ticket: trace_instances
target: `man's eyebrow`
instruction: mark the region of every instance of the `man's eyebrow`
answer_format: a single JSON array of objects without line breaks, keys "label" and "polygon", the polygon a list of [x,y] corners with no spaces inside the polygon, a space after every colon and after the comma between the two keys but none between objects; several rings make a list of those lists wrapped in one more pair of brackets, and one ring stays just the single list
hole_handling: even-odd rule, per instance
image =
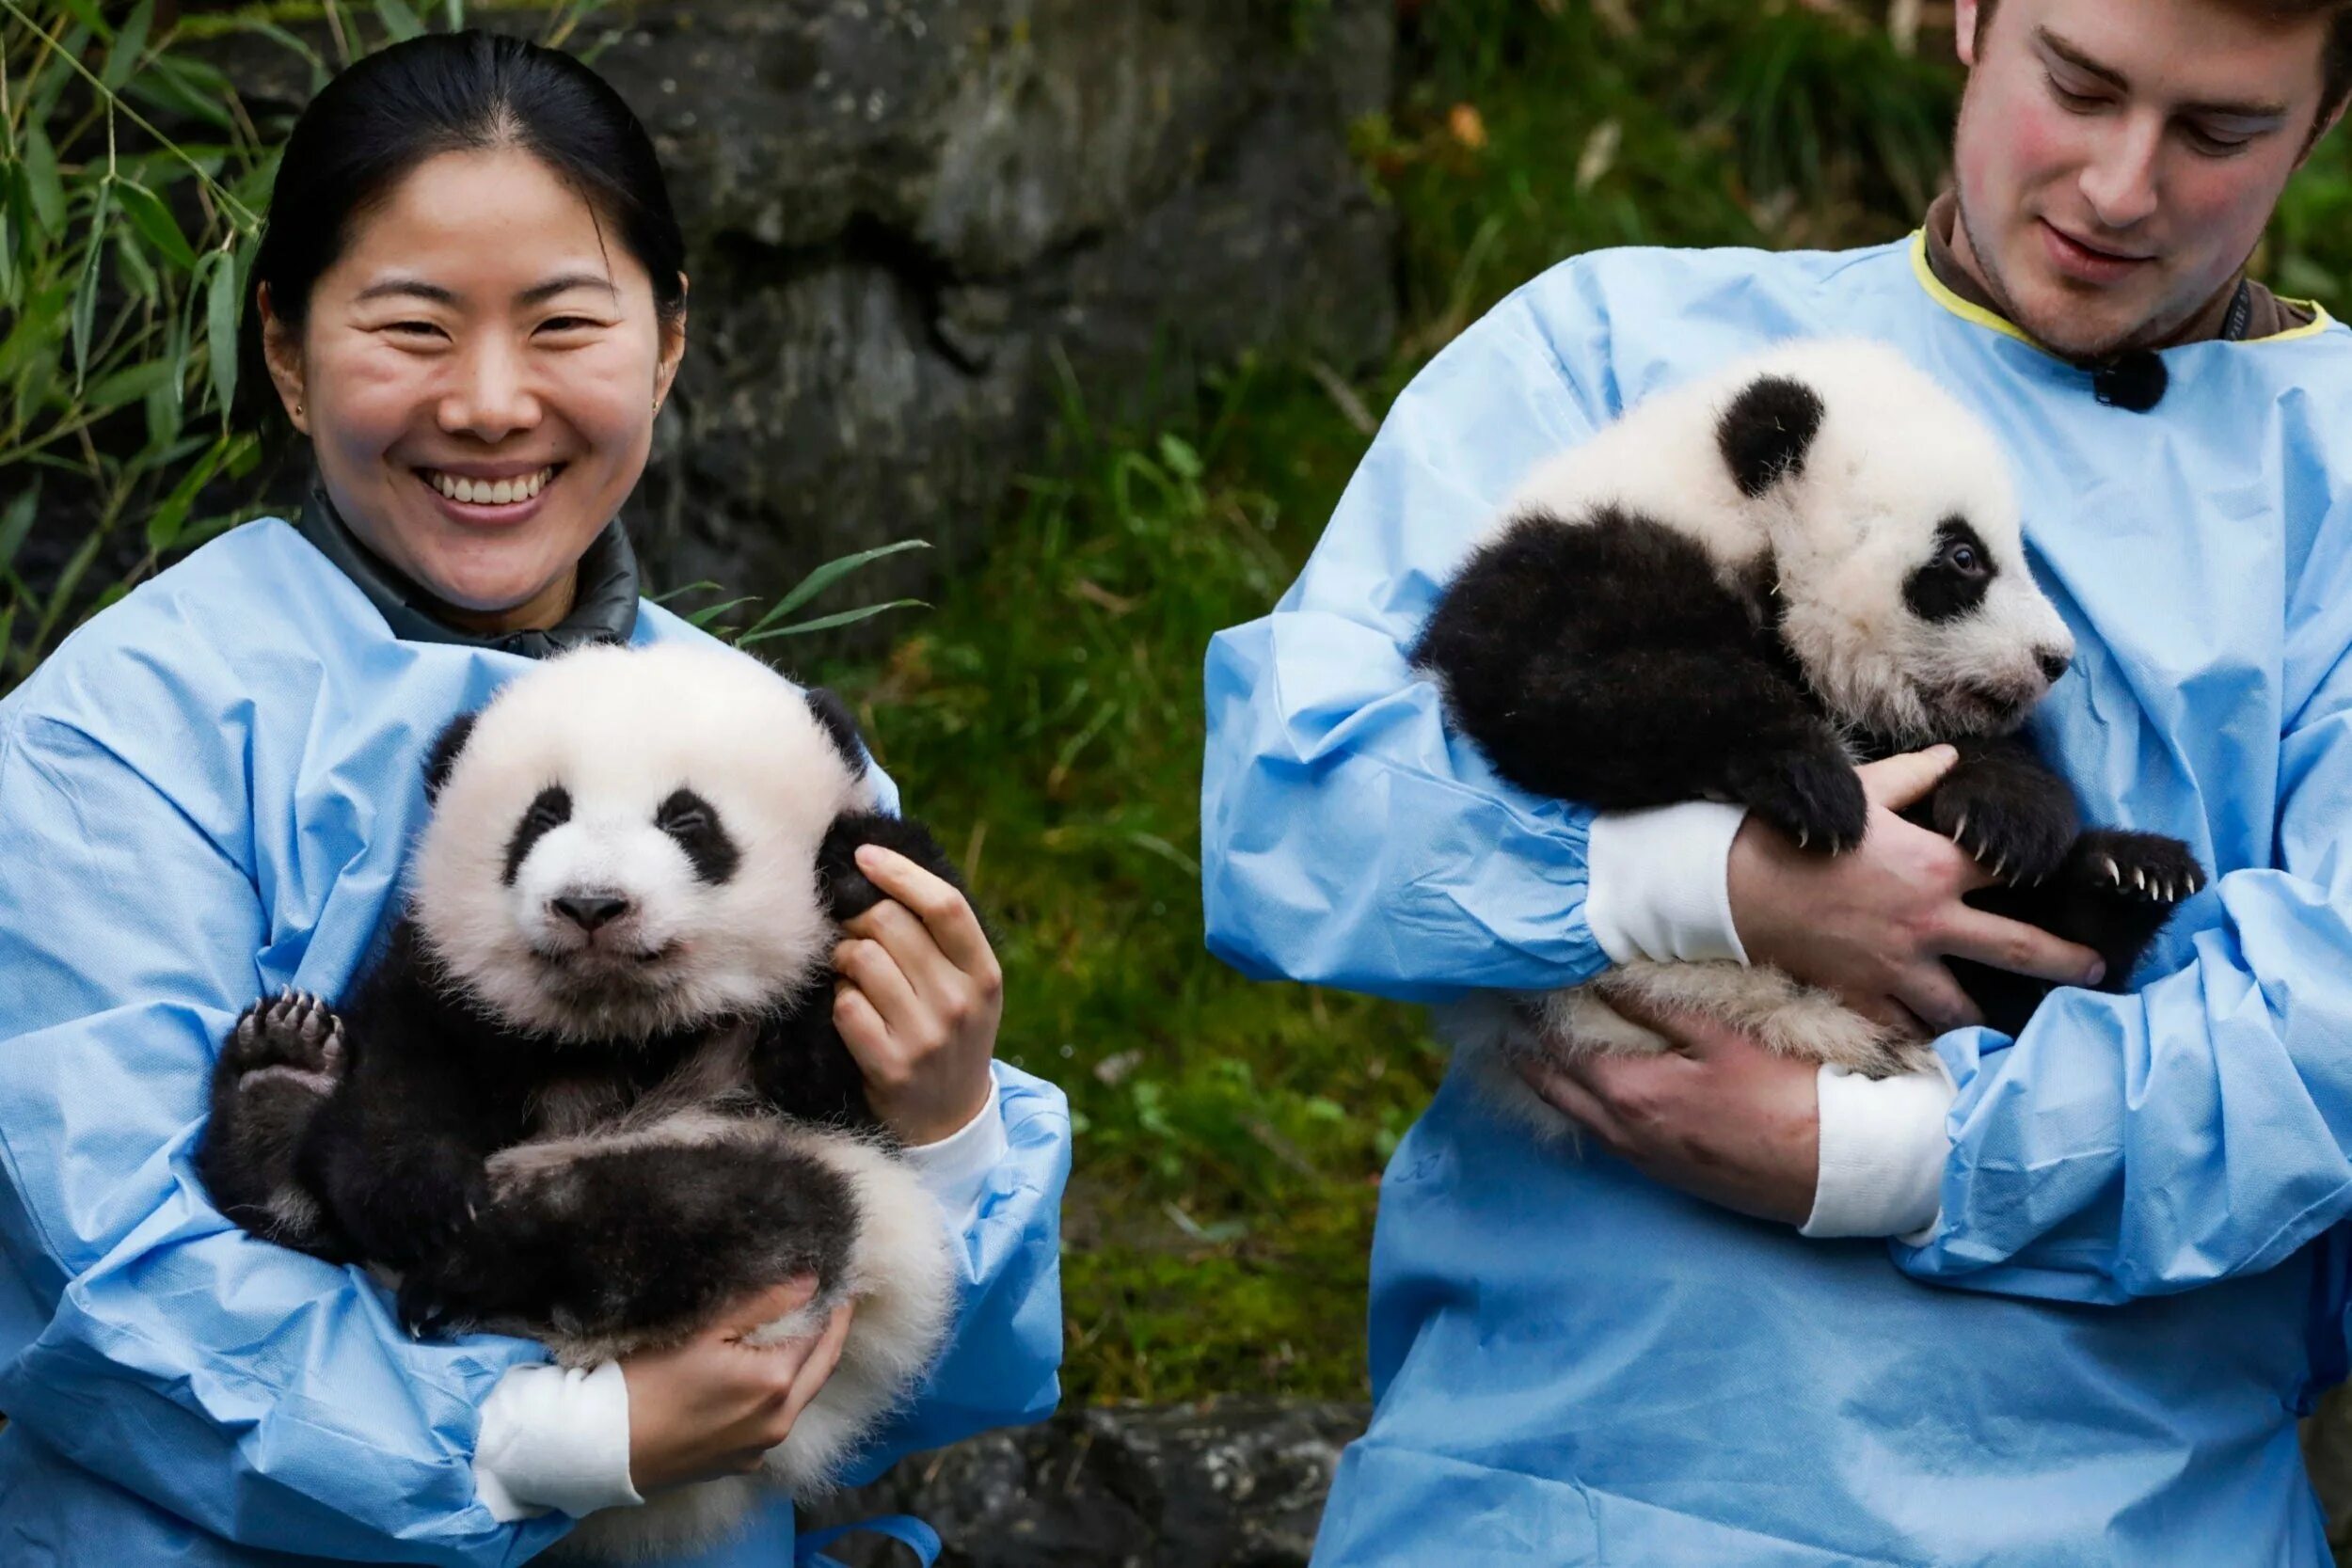
[{"label": "man's eyebrow", "polygon": [[538,304],[576,288],[592,288],[610,293],[618,293],[611,278],[598,274],[584,272],[573,272],[555,276],[522,292],[516,296],[518,304],[531,305]]},{"label": "man's eyebrow", "polygon": [[[2044,24],[2036,27],[2035,41],[2050,55],[2120,90],[2130,91],[2131,83],[2121,72],[2091,58],[2076,47],[2058,38]],[[2284,119],[2291,106],[2282,102],[2242,102],[2201,101],[2182,104],[2184,113],[2248,120]]]},{"label": "man's eyebrow", "polygon": [[455,304],[458,297],[453,291],[421,279],[396,277],[370,285],[356,295],[358,303],[395,295],[415,297],[436,304]]}]

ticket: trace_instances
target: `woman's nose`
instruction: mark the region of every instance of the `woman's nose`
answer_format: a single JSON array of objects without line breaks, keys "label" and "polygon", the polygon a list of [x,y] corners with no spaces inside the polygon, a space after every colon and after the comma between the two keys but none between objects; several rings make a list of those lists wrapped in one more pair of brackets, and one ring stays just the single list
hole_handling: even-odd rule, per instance
[{"label": "woman's nose", "polygon": [[453,383],[445,389],[438,411],[441,429],[453,434],[464,433],[490,442],[536,425],[540,417],[539,403],[530,387],[522,356],[502,341],[482,341],[458,356],[453,368]]}]

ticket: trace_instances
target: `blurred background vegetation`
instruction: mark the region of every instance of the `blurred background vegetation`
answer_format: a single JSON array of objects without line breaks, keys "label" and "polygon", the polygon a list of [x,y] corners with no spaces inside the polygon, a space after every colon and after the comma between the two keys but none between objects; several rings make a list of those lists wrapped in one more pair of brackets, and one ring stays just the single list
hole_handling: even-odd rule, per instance
[{"label": "blurred background vegetation", "polygon": [[[1939,184],[1958,89],[1947,6],[1893,0],[1404,0],[1394,103],[1354,128],[1356,151],[1401,224],[1402,334],[1390,363],[1358,379],[1320,364],[1247,363],[1215,378],[1196,408],[1144,430],[1110,422],[1065,378],[1061,435],[987,552],[876,657],[809,670],[859,704],[882,758],[961,855],[1005,940],[1008,1057],[1067,1086],[1079,1120],[1077,1166],[1067,1220],[1068,1389],[1074,1400],[1181,1400],[1225,1389],[1359,1397],[1366,1261],[1381,1164],[1432,1089],[1441,1063],[1417,1012],[1331,992],[1244,982],[1203,952],[1197,867],[1201,655],[1212,632],[1264,611],[1308,551],[1387,404],[1422,363],[1508,290],[1569,254],[1613,244],[1839,246],[1902,235]],[[25,673],[76,620],[246,513],[211,504],[260,454],[226,412],[235,387],[230,328],[271,168],[272,127],[253,124],[227,82],[179,47],[193,20],[158,27],[153,1],[0,0],[7,160],[0,172],[0,689]],[[2352,277],[2352,176],[2341,135],[2323,146],[2292,188],[2256,266],[2284,292],[2337,305]],[[324,71],[334,63],[280,24],[325,16],[340,47],[358,49],[456,16],[453,5],[373,0],[201,18],[272,33]],[[40,489],[72,497],[72,525],[27,550]],[[168,147],[144,122],[167,115],[205,134]],[[1309,37],[1317,0],[1291,0]]]}]

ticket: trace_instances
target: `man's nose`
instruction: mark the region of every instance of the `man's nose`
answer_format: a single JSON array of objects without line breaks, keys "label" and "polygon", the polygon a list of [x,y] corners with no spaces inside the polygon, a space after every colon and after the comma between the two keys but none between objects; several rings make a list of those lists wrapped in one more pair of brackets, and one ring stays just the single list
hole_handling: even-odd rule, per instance
[{"label": "man's nose", "polygon": [[[2092,156],[2080,177],[2079,188],[2101,228],[2111,231],[2127,230],[2153,215],[2159,202],[2158,164],[2164,128],[2159,118],[2130,117],[2118,121],[2096,142]],[[2080,236],[2097,245],[2099,235]]]},{"label": "man's nose", "polygon": [[438,412],[439,424],[446,432],[469,434],[490,443],[535,425],[541,417],[537,400],[531,388],[522,355],[493,334],[465,346],[453,368],[453,381],[443,394]]}]

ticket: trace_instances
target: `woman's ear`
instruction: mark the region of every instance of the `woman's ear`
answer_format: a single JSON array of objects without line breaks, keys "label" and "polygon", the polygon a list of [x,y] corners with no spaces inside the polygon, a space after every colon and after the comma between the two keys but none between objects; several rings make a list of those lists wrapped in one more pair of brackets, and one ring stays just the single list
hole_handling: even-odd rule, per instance
[{"label": "woman's ear", "polygon": [[667,399],[685,351],[687,332],[687,316],[685,299],[688,289],[688,277],[682,272],[679,276],[680,304],[678,309],[661,323],[654,395],[655,408]]},{"label": "woman's ear", "polygon": [[305,392],[304,370],[299,335],[274,311],[270,285],[263,281],[256,292],[256,304],[261,315],[263,356],[288,419],[297,431],[309,435]]}]

